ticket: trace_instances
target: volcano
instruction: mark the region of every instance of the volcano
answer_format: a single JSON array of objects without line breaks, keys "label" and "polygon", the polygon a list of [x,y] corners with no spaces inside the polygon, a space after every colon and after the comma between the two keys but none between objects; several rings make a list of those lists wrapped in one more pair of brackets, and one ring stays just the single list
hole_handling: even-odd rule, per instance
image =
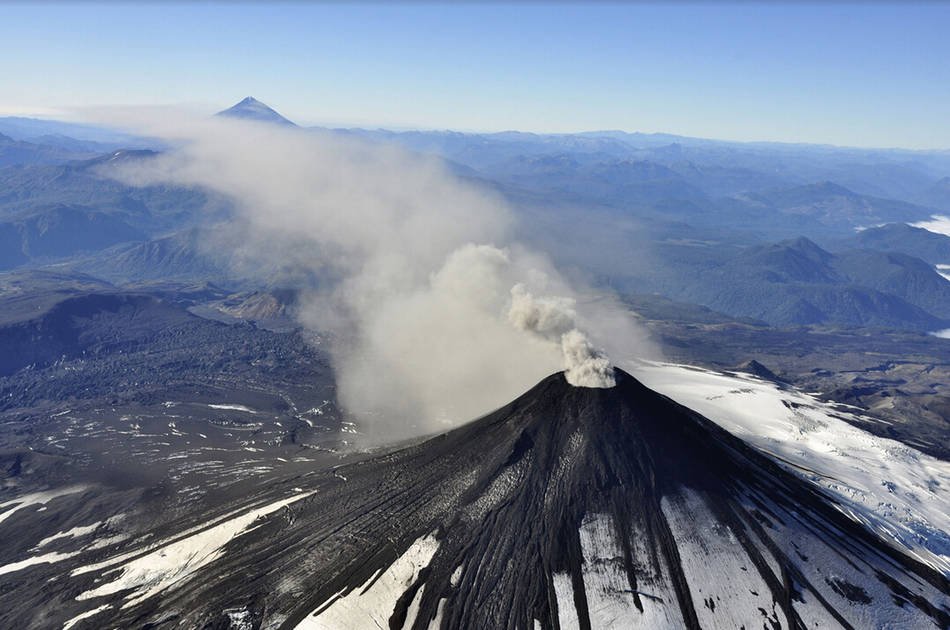
[{"label": "volcano", "polygon": [[282,116],[276,111],[264,103],[252,97],[249,96],[227,109],[220,111],[215,115],[219,116],[264,122],[291,127],[296,127],[296,124]]},{"label": "volcano", "polygon": [[615,388],[573,388],[560,373],[549,377],[510,404],[467,425],[425,441],[267,486],[255,501],[187,531],[114,556],[74,563],[67,577],[49,585],[45,574],[18,589],[28,610],[31,596],[82,627],[296,628],[650,628],[946,628],[950,623],[950,585],[946,576],[900,551],[887,537],[852,520],[845,504],[698,414],[649,389],[619,369]]}]

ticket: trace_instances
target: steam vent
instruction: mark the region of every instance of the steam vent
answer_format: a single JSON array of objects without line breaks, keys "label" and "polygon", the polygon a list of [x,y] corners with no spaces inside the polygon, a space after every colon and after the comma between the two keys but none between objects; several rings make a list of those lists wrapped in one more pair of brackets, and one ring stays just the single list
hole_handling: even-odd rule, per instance
[{"label": "steam vent", "polygon": [[[99,571],[73,572],[68,591],[56,604],[72,617],[82,604],[111,605],[109,627],[231,627],[236,614],[247,628],[624,628],[946,628],[950,622],[948,578],[914,560],[844,515],[829,497],[704,418],[650,390],[618,369],[614,388],[572,388],[561,374],[553,375],[510,404],[466,426],[409,447],[260,490],[254,519],[187,579],[163,590],[129,569],[135,559]],[[37,583],[34,598],[49,597]]]}]

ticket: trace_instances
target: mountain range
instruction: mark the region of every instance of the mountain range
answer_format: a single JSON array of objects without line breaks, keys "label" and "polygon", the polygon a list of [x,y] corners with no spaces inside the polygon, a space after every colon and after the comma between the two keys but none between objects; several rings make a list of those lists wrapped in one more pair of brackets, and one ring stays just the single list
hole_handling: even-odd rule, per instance
[{"label": "mountain range", "polygon": [[[464,178],[502,194],[516,210],[519,238],[549,253],[561,266],[578,269],[623,292],[658,293],[678,301],[707,307],[733,317],[750,318],[779,326],[860,326],[929,330],[948,327],[947,288],[933,267],[950,264],[950,237],[907,226],[937,211],[919,204],[942,185],[938,175],[950,166],[942,154],[856,150],[825,147],[725,143],[659,135],[608,133],[545,135],[516,133],[482,134],[337,130],[373,142],[396,142],[412,150],[438,154]],[[227,220],[229,202],[196,190],[164,186],[130,187],[107,177],[111,164],[151,158],[153,151],[111,151],[89,158],[88,153],[90,128],[75,127],[86,140],[63,141],[64,124],[5,118],[0,123],[33,139],[0,140],[20,151],[17,164],[0,169],[0,269],[58,263],[114,281],[134,282],[162,277],[230,282],[225,265],[198,248],[194,230],[212,230],[211,220]],[[250,96],[218,115],[292,126],[290,121]],[[876,195],[880,189],[905,192],[901,200]],[[859,183],[874,164],[875,186]],[[825,259],[801,243],[800,236],[827,253]],[[862,193],[826,177],[842,175]],[[584,243],[598,241],[596,256]],[[58,146],[38,144],[55,136]]]}]

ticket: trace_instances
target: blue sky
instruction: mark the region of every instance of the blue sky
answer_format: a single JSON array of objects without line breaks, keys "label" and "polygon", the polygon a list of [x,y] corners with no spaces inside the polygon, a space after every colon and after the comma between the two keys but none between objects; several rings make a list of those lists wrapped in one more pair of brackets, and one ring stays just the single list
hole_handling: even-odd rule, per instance
[{"label": "blue sky", "polygon": [[182,3],[165,4],[0,3],[0,113],[46,112],[60,108],[109,104],[189,104],[216,110],[252,94],[298,122],[312,124],[561,132],[602,129],[671,133],[736,140],[766,140],[918,148],[950,148],[950,4],[711,4],[434,4]]}]

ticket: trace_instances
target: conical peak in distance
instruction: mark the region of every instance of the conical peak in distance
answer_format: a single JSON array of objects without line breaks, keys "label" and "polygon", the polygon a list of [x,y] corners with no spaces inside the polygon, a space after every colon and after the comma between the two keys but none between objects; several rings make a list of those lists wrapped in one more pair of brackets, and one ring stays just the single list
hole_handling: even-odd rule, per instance
[{"label": "conical peak in distance", "polygon": [[264,103],[250,96],[248,96],[233,106],[215,114],[220,116],[267,122],[287,126],[297,126]]},{"label": "conical peak in distance", "polygon": [[831,498],[703,417],[649,389],[619,369],[615,388],[573,388],[561,374],[552,375],[508,405],[467,425],[415,445],[289,482],[307,493],[284,512],[263,520],[183,587],[162,593],[160,608],[151,600],[117,608],[117,622],[160,620],[163,609],[181,611],[180,624],[200,628],[226,622],[221,611],[246,609],[251,617],[287,628],[651,628],[921,628],[950,626],[950,586],[945,576],[905,555],[877,535],[847,517]]}]

